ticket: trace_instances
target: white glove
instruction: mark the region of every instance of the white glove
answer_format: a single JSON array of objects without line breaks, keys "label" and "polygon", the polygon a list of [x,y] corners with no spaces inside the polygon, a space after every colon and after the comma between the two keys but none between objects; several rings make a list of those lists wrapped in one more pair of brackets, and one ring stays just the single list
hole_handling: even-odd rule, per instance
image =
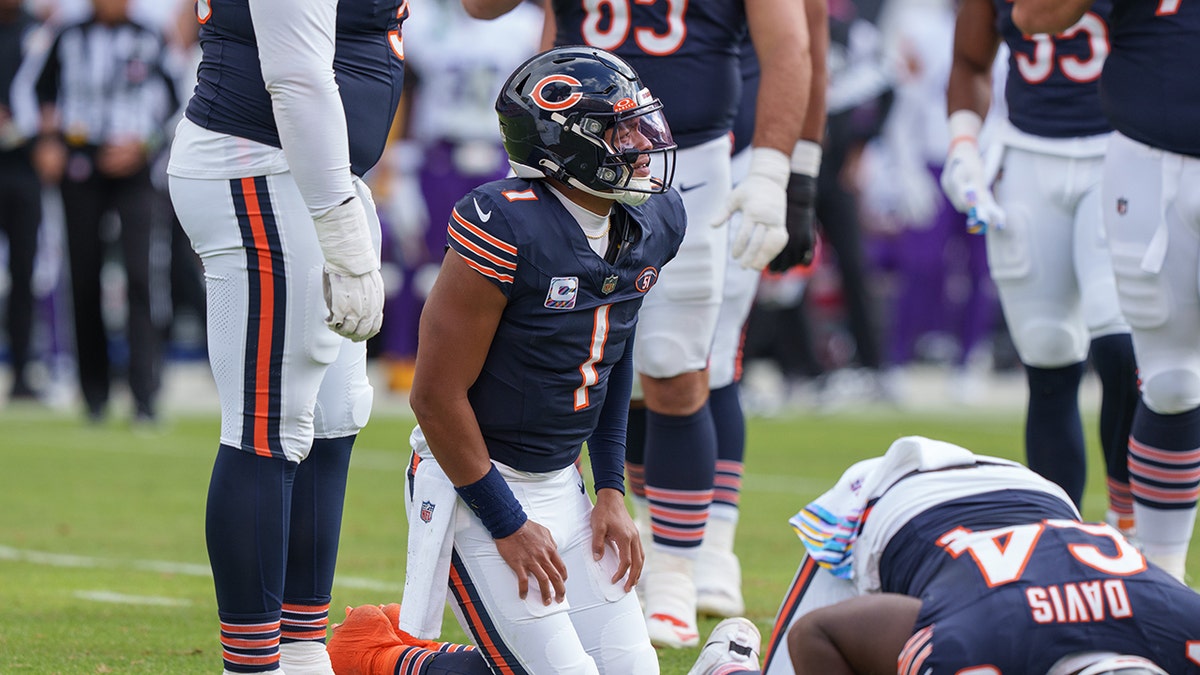
[{"label": "white glove", "polygon": [[941,186],[947,197],[958,211],[967,215],[967,229],[973,233],[984,233],[990,226],[998,230],[1004,228],[1005,214],[996,202],[990,188],[986,183],[984,167],[977,140],[982,123],[978,114],[967,110],[958,110],[951,114],[948,122],[952,139],[950,148],[941,177]]},{"label": "white glove", "polygon": [[356,196],[314,219],[317,237],[325,259],[323,274],[324,297],[329,311],[326,322],[332,331],[356,341],[363,341],[377,334],[381,328],[384,299],[384,286],[380,271],[379,256],[374,247],[363,202]]},{"label": "white glove", "polygon": [[789,155],[771,148],[756,147],[751,149],[750,167],[747,176],[732,190],[723,218],[713,226],[720,226],[735,213],[742,212],[741,224],[731,247],[731,255],[743,268],[761,270],[781,252],[788,242],[788,234],[786,229],[787,187],[791,172]]}]

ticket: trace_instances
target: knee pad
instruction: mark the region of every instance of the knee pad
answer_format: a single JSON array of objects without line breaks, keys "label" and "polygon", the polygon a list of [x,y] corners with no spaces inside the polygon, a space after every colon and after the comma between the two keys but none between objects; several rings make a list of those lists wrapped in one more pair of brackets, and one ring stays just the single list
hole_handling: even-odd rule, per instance
[{"label": "knee pad", "polygon": [[600,672],[609,675],[633,673],[640,675],[655,675],[660,672],[657,654],[650,642],[645,627],[618,616],[609,621],[602,630],[600,652],[604,655],[603,662],[598,661]]},{"label": "knee pad", "polygon": [[706,363],[688,363],[688,347],[681,342],[661,335],[654,338],[639,335],[635,344],[635,354],[634,363],[636,372],[655,378],[670,378],[686,372],[703,369]]},{"label": "knee pad", "polygon": [[1012,332],[1012,337],[1022,362],[1028,365],[1044,368],[1055,368],[1083,361],[1087,358],[1089,341],[1087,331],[1081,326],[1073,326],[1065,322],[1040,319],[1017,324]]},{"label": "knee pad", "polygon": [[337,438],[357,434],[368,422],[373,405],[373,389],[369,384],[363,383],[338,399],[319,395],[314,406],[314,433],[317,438]]},{"label": "knee pad", "polygon": [[1143,379],[1142,390],[1143,401],[1153,412],[1164,415],[1179,414],[1200,407],[1200,373],[1190,369],[1176,368],[1148,375]]}]

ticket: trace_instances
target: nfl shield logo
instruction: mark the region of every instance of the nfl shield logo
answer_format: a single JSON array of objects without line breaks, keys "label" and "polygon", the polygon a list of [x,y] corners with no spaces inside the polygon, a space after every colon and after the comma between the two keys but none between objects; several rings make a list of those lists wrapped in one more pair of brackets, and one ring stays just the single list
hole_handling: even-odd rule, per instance
[{"label": "nfl shield logo", "polygon": [[614,291],[616,287],[618,279],[618,276],[614,274],[607,277],[604,281],[601,288],[601,292],[606,295]]},{"label": "nfl shield logo", "polygon": [[1123,197],[1117,199],[1116,208],[1118,215],[1124,215],[1127,213],[1128,205],[1128,200]]},{"label": "nfl shield logo", "polygon": [[420,517],[423,522],[427,523],[431,522],[436,505],[429,501],[422,501],[420,513]]}]

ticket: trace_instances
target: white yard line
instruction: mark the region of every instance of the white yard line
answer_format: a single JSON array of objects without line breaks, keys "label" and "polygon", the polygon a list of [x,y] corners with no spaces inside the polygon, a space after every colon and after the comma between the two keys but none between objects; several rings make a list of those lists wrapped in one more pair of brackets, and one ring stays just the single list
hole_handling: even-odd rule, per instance
[{"label": "white yard line", "polygon": [[[106,558],[26,550],[0,545],[0,561],[22,562],[56,567],[120,569],[203,577],[212,577],[208,565],[154,560]],[[372,579],[338,575],[335,579],[335,585],[348,588],[396,592],[403,591],[403,584],[387,582]]]},{"label": "white yard line", "polygon": [[93,590],[91,591],[77,591],[73,593],[74,597],[85,600],[117,604],[125,604],[173,607],[187,606],[191,604],[190,600],[157,596],[149,596],[131,595],[105,590]]}]

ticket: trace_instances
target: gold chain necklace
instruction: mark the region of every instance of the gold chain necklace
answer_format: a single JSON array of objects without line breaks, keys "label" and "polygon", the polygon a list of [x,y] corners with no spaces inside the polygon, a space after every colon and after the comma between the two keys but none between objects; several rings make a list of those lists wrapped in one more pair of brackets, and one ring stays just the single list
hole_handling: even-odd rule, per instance
[{"label": "gold chain necklace", "polygon": [[583,230],[586,238],[593,240],[598,240],[607,237],[608,234],[611,227],[611,219],[607,221],[607,222],[603,231],[596,235],[591,235],[585,230]]}]

